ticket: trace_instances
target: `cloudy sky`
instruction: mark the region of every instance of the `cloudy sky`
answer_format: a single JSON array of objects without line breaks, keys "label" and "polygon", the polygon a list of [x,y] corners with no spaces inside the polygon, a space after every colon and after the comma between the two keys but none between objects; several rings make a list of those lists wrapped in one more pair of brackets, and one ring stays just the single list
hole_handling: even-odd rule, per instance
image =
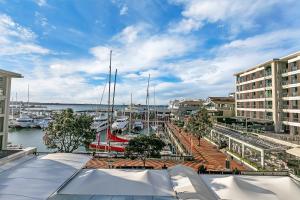
[{"label": "cloudy sky", "polygon": [[98,103],[106,81],[109,63],[109,50],[113,51],[112,69],[118,68],[118,73],[116,96],[116,103],[129,103],[131,92],[135,103],[145,103],[147,80],[148,74],[151,74],[150,89],[152,101],[154,88],[156,92],[156,101],[162,104],[167,103],[170,99],[181,98],[205,98],[209,96],[217,96],[226,95],[234,90],[234,73],[256,64],[300,50],[300,0],[155,0],[10,0],[0,0],[0,68],[20,73],[25,77],[21,79],[13,80],[12,91],[14,97],[17,92],[19,100],[27,100],[27,87],[29,83],[31,101],[52,102]]}]

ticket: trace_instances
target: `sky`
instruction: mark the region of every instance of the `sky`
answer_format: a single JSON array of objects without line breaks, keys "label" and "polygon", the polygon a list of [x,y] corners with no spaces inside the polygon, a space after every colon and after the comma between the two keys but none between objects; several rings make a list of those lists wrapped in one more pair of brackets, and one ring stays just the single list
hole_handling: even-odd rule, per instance
[{"label": "sky", "polygon": [[0,68],[22,74],[24,78],[12,80],[12,99],[27,101],[27,90],[28,84],[30,89],[30,101],[67,103],[107,103],[107,86],[102,102],[101,97],[107,81],[109,66],[109,53],[112,49],[112,71],[118,70],[115,100],[117,104],[129,104],[131,92],[135,103],[145,103],[148,76],[150,73],[150,103],[154,103],[154,96],[157,104],[167,104],[169,100],[180,99],[206,98],[210,96],[227,96],[229,92],[234,92],[234,73],[241,71],[268,60],[286,55],[300,50],[300,0],[161,0],[0,0]]}]

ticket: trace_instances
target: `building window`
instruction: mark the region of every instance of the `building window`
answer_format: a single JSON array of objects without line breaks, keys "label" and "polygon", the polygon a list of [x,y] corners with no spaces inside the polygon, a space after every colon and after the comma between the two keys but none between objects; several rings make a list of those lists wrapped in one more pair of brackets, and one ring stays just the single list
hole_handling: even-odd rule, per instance
[{"label": "building window", "polygon": [[5,100],[0,100],[0,114],[4,114],[5,112]]},{"label": "building window", "polygon": [[272,101],[266,101],[266,108],[268,109],[272,109]]},{"label": "building window", "polygon": [[267,87],[271,87],[272,85],[272,80],[270,79],[266,80],[265,81],[265,86]]},{"label": "building window", "polygon": [[298,113],[293,113],[293,122],[298,122]]},{"label": "building window", "polygon": [[295,88],[291,88],[291,92],[292,96],[297,96],[297,87],[293,87]]},{"label": "building window", "polygon": [[4,130],[4,117],[0,117],[0,132],[3,132]]},{"label": "building window", "polygon": [[295,74],[296,75],[292,75],[291,78],[291,84],[296,84],[297,82],[297,75]]},{"label": "building window", "polygon": [[266,119],[271,120],[273,120],[273,117],[272,112],[266,112]]},{"label": "building window", "polygon": [[265,69],[265,76],[270,76],[272,74],[271,70],[271,66],[267,66]]},{"label": "building window", "polygon": [[298,107],[298,101],[297,100],[293,100],[292,103],[292,107],[293,109],[297,109]]},{"label": "building window", "polygon": [[288,77],[283,77],[282,80],[282,85],[287,85],[288,83]]},{"label": "building window", "polygon": [[6,94],[6,77],[0,77],[0,96],[5,96]]},{"label": "building window", "polygon": [[265,97],[268,98],[272,97],[272,90],[266,90],[265,93]]},{"label": "building window", "polygon": [[297,69],[297,62],[293,62],[291,65],[291,71],[296,71]]}]

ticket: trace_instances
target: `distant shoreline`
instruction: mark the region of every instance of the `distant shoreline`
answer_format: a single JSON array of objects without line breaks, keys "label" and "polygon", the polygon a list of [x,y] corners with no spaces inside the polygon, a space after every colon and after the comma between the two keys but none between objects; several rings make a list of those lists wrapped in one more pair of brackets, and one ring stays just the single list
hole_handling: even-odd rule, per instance
[{"label": "distant shoreline", "polygon": [[[99,106],[99,104],[85,103],[52,103],[36,102],[29,102],[30,105],[64,105],[79,106],[83,105],[94,106]],[[27,104],[27,102],[21,101],[15,102],[17,101],[12,101],[9,103],[17,104],[15,103],[20,103]],[[114,106],[130,106],[127,104],[117,104]],[[140,104],[134,104],[134,106],[146,106],[148,105]],[[155,106],[164,107],[169,105],[157,105]],[[101,106],[107,106],[107,104],[101,104]],[[151,105],[149,106],[153,106],[155,105]]]}]

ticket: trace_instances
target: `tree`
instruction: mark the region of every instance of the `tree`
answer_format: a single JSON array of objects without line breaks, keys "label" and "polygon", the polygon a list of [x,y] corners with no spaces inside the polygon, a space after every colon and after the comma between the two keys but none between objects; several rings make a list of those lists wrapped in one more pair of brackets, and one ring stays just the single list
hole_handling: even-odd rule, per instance
[{"label": "tree", "polygon": [[45,134],[43,139],[46,146],[50,149],[55,149],[59,152],[65,152],[70,153],[77,149],[81,146],[88,148],[88,146],[95,138],[96,131],[90,127],[93,121],[93,117],[86,115],[76,115],[71,108],[66,110],[64,110],[60,113],[55,114],[52,121],[49,124],[48,128],[46,128]]},{"label": "tree", "polygon": [[150,157],[158,157],[160,156],[160,152],[166,144],[160,139],[154,135],[148,136],[142,135],[144,136],[139,136],[129,141],[128,145],[125,149],[125,153],[127,157],[134,158],[140,158],[143,162],[144,168],[146,165],[146,159]]},{"label": "tree", "polygon": [[203,133],[206,133],[207,131],[212,125],[208,112],[204,107],[201,107],[199,111],[194,114],[191,115],[188,121],[186,126],[188,130],[198,137],[199,144],[197,145],[200,145],[200,141]]}]

